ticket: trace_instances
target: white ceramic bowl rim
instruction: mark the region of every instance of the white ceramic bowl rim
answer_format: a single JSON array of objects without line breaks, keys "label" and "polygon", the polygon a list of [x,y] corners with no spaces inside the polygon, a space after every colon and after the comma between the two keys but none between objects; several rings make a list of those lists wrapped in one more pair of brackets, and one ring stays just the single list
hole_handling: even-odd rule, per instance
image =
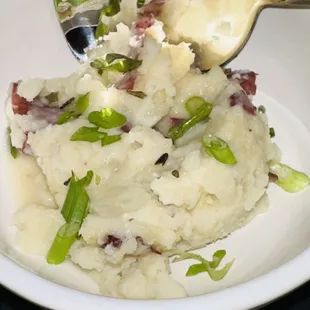
[{"label": "white ceramic bowl rim", "polygon": [[[87,309],[100,310],[107,306],[115,310],[144,310],[165,309],[177,307],[181,310],[192,308],[198,310],[202,309],[223,310],[240,310],[249,309],[261,305],[286,293],[310,279],[310,248],[294,258],[269,272],[250,281],[219,291],[205,295],[183,299],[146,301],[124,300],[99,296],[81,292],[62,286],[44,279],[23,268],[8,258],[0,254],[0,283],[16,293],[38,304],[52,309],[63,310],[83,310]],[[35,33],[38,21],[37,10],[42,13],[41,22],[47,28],[48,23],[54,25],[54,14],[51,0],[35,0],[36,10],[30,10],[28,4],[21,0],[7,1],[3,6],[8,8],[7,18],[8,22],[12,19],[10,12],[27,10],[28,19],[35,21],[25,32],[20,32],[22,27],[13,24],[6,33],[8,44],[18,47],[15,43],[17,35],[26,35],[33,31],[27,42],[32,47],[37,43]],[[56,51],[50,50],[50,56],[46,55],[35,67],[32,62],[25,63],[23,57],[17,57],[17,61],[21,61],[15,68],[23,67],[24,72],[33,72],[33,74],[44,72],[44,68],[51,67],[49,74],[59,73],[59,65],[54,56],[55,52],[66,55],[67,47],[62,43],[58,45],[58,33],[51,37],[44,28],[44,36],[40,36],[40,42],[41,46],[49,43]],[[287,65],[281,67],[278,73],[285,74],[291,70],[298,74],[300,68],[294,65],[294,58],[288,53],[281,61]],[[6,77],[2,79],[6,83],[7,79],[13,79],[18,72],[8,66],[3,68]],[[283,24],[290,26],[300,19],[296,14],[294,19],[283,14]],[[309,108],[297,111],[307,117]],[[276,260],[278,254],[276,249],[270,249]],[[297,102],[295,97],[288,101],[292,106]],[[308,67],[304,65],[304,74],[308,76]],[[272,61],[267,57],[268,64],[273,65]],[[308,25],[309,17],[303,16]],[[273,97],[272,93],[266,89],[266,93]],[[50,9],[46,10],[46,5],[50,5]],[[20,49],[16,47],[15,51],[19,53]],[[267,261],[273,259],[270,254]],[[266,36],[264,31],[260,36]],[[297,49],[292,44],[291,49]],[[308,97],[303,102],[308,103]],[[265,247],[264,240],[260,240]],[[291,33],[290,37],[296,40]],[[73,61],[72,56],[67,58]],[[282,102],[281,98],[274,96]],[[11,51],[7,49],[9,56]],[[307,225],[307,217],[304,221]],[[283,223],[289,225],[289,221]],[[10,35],[15,33],[16,37]],[[5,60],[10,57],[3,57]],[[306,239],[310,240],[307,234]],[[288,19],[292,23],[287,23]],[[67,64],[69,68],[72,64]]]},{"label": "white ceramic bowl rim", "polygon": [[[20,266],[15,263],[6,257],[0,255],[0,264],[1,268],[0,281],[4,286],[22,296],[40,305],[53,309],[71,309],[73,303],[76,310],[82,310],[87,309],[91,304],[93,310],[102,309],[103,306],[112,307],[110,308],[116,310],[123,309],[134,310],[151,309],[167,309],[171,307],[176,307],[181,310],[191,307],[194,309],[206,309],[206,295],[170,300],[139,301],[133,300],[125,300],[105,297],[76,291],[41,278]],[[246,283],[237,285],[214,293],[208,294],[207,300],[212,310],[217,310],[229,309],[233,310],[250,309],[268,302],[290,291],[292,287],[297,287],[307,281],[310,276],[310,250],[309,248],[289,262],[275,269],[268,273]],[[40,294],[32,288],[34,287],[40,287]],[[20,278],[16,282],[15,274]],[[309,268],[304,268],[304,266],[309,266]]]}]

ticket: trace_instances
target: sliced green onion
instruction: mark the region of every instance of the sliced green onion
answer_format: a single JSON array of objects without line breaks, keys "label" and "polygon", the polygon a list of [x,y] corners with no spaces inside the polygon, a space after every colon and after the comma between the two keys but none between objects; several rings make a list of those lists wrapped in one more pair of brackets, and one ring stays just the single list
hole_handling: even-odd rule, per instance
[{"label": "sliced green onion", "polygon": [[50,95],[45,96],[46,101],[47,100],[49,104],[53,104],[58,103],[59,98],[58,97],[59,93],[58,95],[58,92],[53,92],[49,94]]},{"label": "sliced green onion", "polygon": [[85,127],[85,126],[80,128],[71,136],[70,141],[77,141],[94,142],[98,141],[107,136],[107,133],[99,131],[100,130],[96,127]]},{"label": "sliced green onion", "polygon": [[145,0],[137,0],[137,7],[140,8],[145,4]]},{"label": "sliced green onion", "polygon": [[85,177],[84,177],[80,180],[78,181],[79,185],[84,187],[88,186],[91,182],[93,178],[93,171],[88,171]]},{"label": "sliced green onion", "polygon": [[196,96],[189,98],[185,103],[185,107],[188,112],[189,112],[190,116],[192,116],[196,114],[199,109],[202,105],[206,104],[206,102],[203,98]]},{"label": "sliced green onion", "polygon": [[96,29],[95,36],[96,39],[100,39],[99,38],[104,36],[108,34],[109,32],[110,31],[108,26],[101,22],[100,22],[97,27]]},{"label": "sliced green onion", "polygon": [[121,140],[121,135],[116,135],[108,136],[109,135],[105,136],[105,137],[101,139],[101,146],[104,146],[112,144]]},{"label": "sliced green onion", "polygon": [[[111,54],[107,54],[105,58],[106,59],[100,58],[98,58],[91,62],[90,65],[93,68],[98,70],[99,71],[97,72],[102,74],[103,71],[109,71],[125,73],[133,70],[138,68],[142,63],[142,60],[140,60],[132,59],[120,54],[113,53]],[[120,58],[121,60],[112,64],[111,63],[116,60],[119,60]]]},{"label": "sliced green onion", "polygon": [[275,137],[275,131],[273,127],[272,126],[269,130],[269,134],[271,138]]},{"label": "sliced green onion", "polygon": [[75,219],[75,220],[81,223],[86,215],[85,213],[88,211],[88,206],[89,198],[87,193],[85,187],[89,185],[93,177],[93,171],[88,171],[86,176],[80,180],[76,176],[72,171],[72,176],[70,180],[69,186],[65,201],[63,206],[61,212],[66,221],[69,222]]},{"label": "sliced green onion", "polygon": [[125,116],[119,113],[113,109],[111,108],[105,108],[100,111],[94,111],[89,114],[88,117],[89,122],[97,126],[105,129],[109,129],[122,126],[123,125],[127,122],[127,120]]},{"label": "sliced green onion", "polygon": [[173,127],[169,130],[169,135],[171,139],[175,141],[176,140],[180,138],[189,130],[199,122],[204,120],[207,119],[211,112],[213,107],[212,104],[206,103],[200,107],[197,111],[195,115],[194,115],[189,119],[182,122],[178,125]]},{"label": "sliced green onion", "polygon": [[310,180],[308,176],[304,173],[296,170],[284,164],[274,161],[270,161],[269,164],[269,169],[272,174],[276,175],[278,179],[273,183],[275,183],[281,187],[286,191],[290,193],[295,193],[304,190],[310,184]]},{"label": "sliced green onion", "polygon": [[89,1],[87,0],[68,0],[69,3],[73,6],[78,6],[85,2]]},{"label": "sliced green onion", "polygon": [[120,12],[120,5],[121,1],[119,0],[110,0],[108,5],[104,6],[103,11],[105,16],[106,16],[110,17],[115,15]]},{"label": "sliced green onion", "polygon": [[267,113],[266,112],[266,108],[264,106],[260,105],[258,108],[258,112],[262,113],[263,114]]},{"label": "sliced green onion", "polygon": [[95,184],[98,185],[101,183],[101,179],[100,175],[96,174],[95,177]]},{"label": "sliced green onion", "polygon": [[203,136],[202,143],[206,153],[210,156],[214,157],[216,160],[222,163],[230,165],[234,165],[238,162],[237,161],[233,153],[227,143],[223,140],[222,139],[211,134],[208,134]]},{"label": "sliced green onion", "polygon": [[50,264],[60,264],[65,260],[69,252],[71,246],[75,241],[77,239],[79,230],[89,211],[89,197],[85,189],[85,187],[89,185],[94,175],[92,171],[88,171],[85,177],[79,180],[76,175],[72,172],[72,176],[71,176],[68,190],[64,204],[61,211],[62,214],[67,223],[62,226],[59,230],[47,255],[47,262]]},{"label": "sliced green onion", "polygon": [[98,39],[103,36],[108,34],[110,30],[108,25],[105,25],[102,21],[103,16],[107,16],[110,17],[115,15],[120,12],[120,0],[110,0],[108,5],[105,5],[102,10],[99,18],[99,22],[95,33],[95,38]]},{"label": "sliced green onion", "polygon": [[144,92],[140,91],[137,91],[127,90],[127,93],[136,97],[141,98],[139,99],[143,99],[147,96]]},{"label": "sliced green onion", "polygon": [[7,130],[9,143],[11,156],[15,159],[17,158],[18,152],[17,148],[12,145],[11,134],[11,128],[8,128]]},{"label": "sliced green onion", "polygon": [[194,259],[200,261],[200,264],[195,264],[189,267],[187,271],[186,276],[194,276],[200,273],[207,272],[213,281],[219,281],[223,279],[226,275],[230,269],[233,264],[234,260],[228,263],[220,270],[215,270],[219,265],[226,254],[226,250],[219,250],[214,253],[212,261],[207,261],[200,255],[188,252],[179,252],[175,253],[180,257],[174,259],[173,262],[177,262],[189,259]]},{"label": "sliced green onion", "polygon": [[226,255],[226,251],[224,250],[220,250],[216,251],[213,255],[212,260],[210,263],[211,267],[215,269],[219,266],[222,260],[225,256]]},{"label": "sliced green onion", "polygon": [[86,94],[81,96],[76,100],[76,101],[72,108],[68,111],[66,111],[62,114],[60,116],[58,119],[57,124],[60,125],[61,125],[68,122],[69,120],[78,118],[78,117],[86,111],[89,105],[89,93]]},{"label": "sliced green onion", "polygon": [[59,4],[63,1],[61,0],[54,0],[54,3],[55,7],[57,10],[58,12],[58,8]]},{"label": "sliced green onion", "polygon": [[47,255],[47,262],[50,264],[61,264],[65,260],[72,245],[76,239],[79,231],[80,227],[79,223],[73,222],[69,223],[67,223],[62,226],[61,227],[58,231],[56,236],[50,249]]}]

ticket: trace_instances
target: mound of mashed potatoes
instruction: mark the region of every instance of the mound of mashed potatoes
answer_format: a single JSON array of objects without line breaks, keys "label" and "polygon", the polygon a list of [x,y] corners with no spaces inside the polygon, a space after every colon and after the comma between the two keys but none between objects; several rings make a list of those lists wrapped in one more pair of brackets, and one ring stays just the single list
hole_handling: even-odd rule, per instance
[{"label": "mound of mashed potatoes", "polygon": [[[270,138],[266,115],[258,111],[251,101],[256,89],[254,72],[224,70],[216,65],[206,74],[194,67],[195,56],[188,43],[168,44],[162,22],[156,19],[156,10],[162,3],[154,0],[137,10],[135,1],[123,1],[119,15],[134,16],[122,23],[119,16],[105,18],[111,29],[101,45],[89,51],[89,61],[69,77],[46,80],[34,78],[14,83],[6,108],[11,134],[11,143],[20,157],[29,156],[35,159],[45,181],[41,178],[42,190],[48,190],[55,201],[45,204],[29,203],[18,210],[13,222],[18,229],[18,245],[25,251],[46,257],[59,228],[66,222],[60,211],[65,201],[72,172],[81,180],[89,170],[95,175],[86,189],[89,199],[89,210],[79,230],[79,236],[70,248],[67,258],[90,274],[97,282],[103,295],[123,298],[152,299],[185,297],[188,293],[170,275],[169,262],[164,252],[175,250],[184,251],[204,246],[228,235],[245,224],[257,214],[257,209],[268,205],[266,191],[269,181],[268,160],[279,160],[279,150]],[[72,141],[71,136],[82,127],[92,127],[89,118],[90,113],[108,108],[122,115],[127,120],[120,126],[104,129],[109,136],[117,136],[118,140],[104,146],[98,141]],[[213,106],[210,115],[193,126],[178,139],[170,138],[171,129],[192,117],[185,104],[191,97],[198,97]],[[215,136],[226,142],[236,159],[236,164],[225,164],[206,152],[202,140],[205,135]],[[137,66],[131,70],[100,70],[94,63],[115,54],[119,55],[110,64],[123,60],[136,61]],[[87,106],[81,113],[74,112],[77,99],[87,100]],[[68,110],[70,117],[60,125],[59,120]]]}]

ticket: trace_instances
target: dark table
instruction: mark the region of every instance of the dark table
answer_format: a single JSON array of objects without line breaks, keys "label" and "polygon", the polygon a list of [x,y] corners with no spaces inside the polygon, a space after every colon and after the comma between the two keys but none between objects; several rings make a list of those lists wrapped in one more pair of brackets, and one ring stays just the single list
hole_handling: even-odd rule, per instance
[{"label": "dark table", "polygon": [[[309,282],[298,289],[282,298],[260,309],[265,310],[310,310],[310,282]],[[41,310],[43,309],[28,302],[8,291],[4,288],[0,286],[0,310],[19,310],[24,309],[37,310]]]}]

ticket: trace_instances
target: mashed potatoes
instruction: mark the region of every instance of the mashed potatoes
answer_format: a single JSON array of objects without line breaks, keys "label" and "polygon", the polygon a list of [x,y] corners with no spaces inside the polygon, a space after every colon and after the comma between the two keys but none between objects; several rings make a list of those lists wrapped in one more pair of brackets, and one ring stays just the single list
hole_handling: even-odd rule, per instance
[{"label": "mashed potatoes", "polygon": [[[91,170],[95,177],[86,189],[90,199],[90,209],[80,228],[79,237],[71,247],[67,258],[90,274],[97,282],[103,295],[124,298],[153,299],[181,297],[186,296],[185,289],[171,278],[167,257],[163,253],[172,250],[187,250],[203,246],[226,236],[243,225],[255,215],[258,208],[267,205],[266,193],[269,169],[267,161],[279,159],[277,147],[271,142],[266,115],[258,112],[251,102],[250,95],[254,95],[253,72],[238,72],[231,75],[216,66],[207,73],[203,73],[193,67],[194,55],[187,43],[175,45],[164,42],[163,24],[155,19],[143,28],[139,26],[139,20],[129,28],[131,22],[121,23],[107,36],[103,45],[89,52],[90,61],[69,77],[50,80],[27,80],[13,86],[12,96],[8,101],[6,110],[11,130],[12,145],[20,150],[19,156],[33,156],[45,178],[47,187],[55,202],[56,209],[34,202],[22,207],[15,216],[14,223],[18,228],[18,242],[24,251],[45,256],[53,241],[58,229],[65,222],[60,212],[65,200],[72,171],[81,179]],[[104,130],[110,136],[118,136],[120,140],[104,146],[98,141],[71,141],[71,136],[81,128],[91,126],[88,115],[107,108],[112,109],[126,118],[126,124]],[[171,139],[169,129],[192,117],[185,104],[194,95],[213,105],[211,114],[195,124],[178,139]],[[213,135],[227,142],[237,161],[235,165],[225,164],[206,152],[201,140],[204,135]],[[139,59],[140,65],[135,69],[125,73],[112,70],[101,72],[92,63],[99,58],[103,59],[112,53],[122,54],[132,61]],[[60,116],[77,102],[70,100],[87,94],[87,106],[82,113],[75,113],[65,124],[56,124]],[[139,19],[150,17],[141,13]],[[44,185],[37,191],[46,190]]]}]

